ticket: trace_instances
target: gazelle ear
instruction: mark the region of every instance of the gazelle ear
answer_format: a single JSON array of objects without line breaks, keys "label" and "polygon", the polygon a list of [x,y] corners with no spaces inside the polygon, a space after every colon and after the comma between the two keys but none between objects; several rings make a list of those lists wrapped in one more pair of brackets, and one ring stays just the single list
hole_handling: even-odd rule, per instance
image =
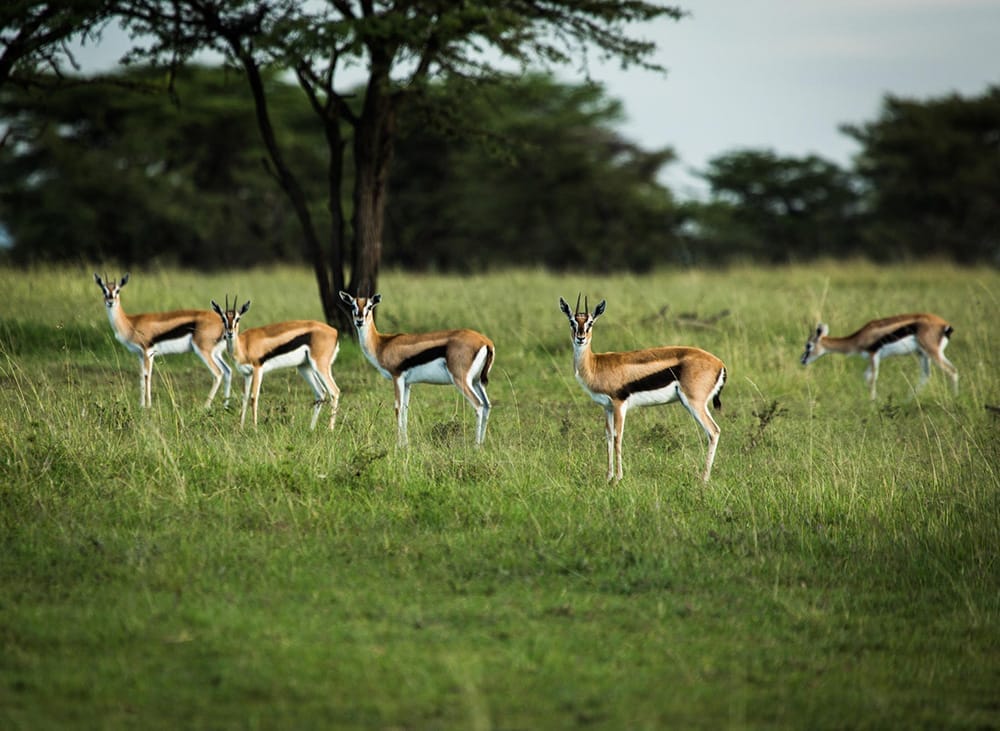
[{"label": "gazelle ear", "polygon": [[602,300],[596,307],[593,313],[593,317],[595,320],[605,312],[606,306],[606,300]]},{"label": "gazelle ear", "polygon": [[123,287],[128,283],[130,275],[131,274],[127,273],[121,278],[119,286]]},{"label": "gazelle ear", "polygon": [[370,298],[370,302],[374,305],[378,305],[381,301],[381,299],[382,299],[380,294],[376,293]]},{"label": "gazelle ear", "polygon": [[99,275],[95,272],[94,275],[94,279],[97,284],[104,289],[104,285],[103,281]]},{"label": "gazelle ear", "polygon": [[567,302],[560,296],[559,300],[560,306],[561,311],[571,320],[573,319],[573,315]]},{"label": "gazelle ear", "polygon": [[251,301],[249,299],[242,307],[240,310],[239,314],[242,315],[249,311],[251,305]]},{"label": "gazelle ear", "polygon": [[341,290],[339,292],[339,296],[342,301],[349,305],[354,305],[354,299],[351,295],[346,292]]},{"label": "gazelle ear", "polygon": [[817,337],[822,337],[828,335],[829,331],[828,325],[824,323],[819,323],[817,326],[816,333]]},{"label": "gazelle ear", "polygon": [[211,302],[211,306],[214,311],[221,316],[224,316],[223,311],[214,299]]}]

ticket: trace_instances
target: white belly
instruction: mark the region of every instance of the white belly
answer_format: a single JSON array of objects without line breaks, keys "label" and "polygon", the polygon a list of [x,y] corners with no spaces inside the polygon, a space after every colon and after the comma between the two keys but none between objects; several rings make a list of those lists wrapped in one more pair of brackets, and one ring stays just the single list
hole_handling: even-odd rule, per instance
[{"label": "white belly", "polygon": [[189,334],[181,338],[170,340],[164,340],[157,343],[150,349],[150,353],[155,356],[185,353],[192,351],[193,336]]},{"label": "white belly", "polygon": [[262,372],[265,373],[275,370],[286,368],[296,368],[306,363],[307,361],[309,350],[308,346],[304,345],[296,349],[271,358],[265,361],[262,365]]},{"label": "white belly", "polygon": [[910,354],[917,352],[919,348],[916,337],[911,335],[891,343],[887,344],[880,348],[878,352],[881,357]]},{"label": "white belly", "polygon": [[650,406],[670,403],[679,399],[679,385],[675,382],[663,388],[647,391],[636,392],[632,394],[627,398],[626,403],[629,408],[637,406]]},{"label": "white belly", "polygon": [[404,375],[404,381],[407,383],[423,383],[444,385],[453,383],[452,377],[446,366],[446,362],[444,358],[440,358],[414,367],[406,371]]}]

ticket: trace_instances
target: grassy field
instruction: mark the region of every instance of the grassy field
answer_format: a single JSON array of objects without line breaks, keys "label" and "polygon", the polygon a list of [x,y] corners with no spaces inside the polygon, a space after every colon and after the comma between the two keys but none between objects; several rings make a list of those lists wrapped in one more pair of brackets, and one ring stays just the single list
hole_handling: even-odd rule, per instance
[{"label": "grassy field", "polygon": [[[308,431],[311,391],[292,370],[265,378],[259,429],[238,429],[239,408],[202,410],[210,374],[193,355],[163,358],[154,377],[152,410],[139,412],[138,361],[114,340],[90,269],[0,272],[0,729],[327,729],[719,729],[1000,729],[1000,348],[992,328],[1000,319],[1000,272],[930,265],[884,268],[856,263],[779,269],[665,272],[647,276],[560,276],[523,270],[468,278],[385,273],[378,321],[383,331],[473,326],[496,341],[497,357],[489,388],[494,407],[485,449],[473,449],[474,414],[452,387],[416,386],[411,404],[409,450],[396,450],[391,389],[346,337],[333,373],[343,392],[337,430]],[[698,345],[722,357],[731,372],[717,419],[723,433],[711,484],[699,483],[705,448],[699,428],[679,405],[635,411],[628,417],[623,483],[606,485],[602,413],[574,382],[569,328],[556,303],[581,291],[609,306],[593,332],[596,351],[670,344]],[[916,398],[917,360],[897,357],[882,364],[878,402],[868,402],[861,360],[830,355],[806,369],[797,361],[818,315],[844,335],[872,317],[914,310],[936,311],[956,327],[948,354],[962,374],[957,398],[938,370]],[[122,299],[127,312],[206,306],[229,293],[254,300],[243,327],[320,315],[311,276],[304,270],[276,269],[207,276],[175,271],[134,271]]]}]

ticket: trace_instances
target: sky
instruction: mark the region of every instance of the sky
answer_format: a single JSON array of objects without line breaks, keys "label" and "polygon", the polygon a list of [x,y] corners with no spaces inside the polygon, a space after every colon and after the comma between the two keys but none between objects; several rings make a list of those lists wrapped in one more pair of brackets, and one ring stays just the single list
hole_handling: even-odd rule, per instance
[{"label": "sky", "polygon": [[[632,29],[634,34],[658,44],[654,60],[668,69],[666,75],[613,65],[590,65],[589,76],[605,85],[607,94],[623,102],[626,118],[620,132],[646,149],[673,148],[680,159],[663,170],[661,180],[681,198],[704,197],[706,188],[697,174],[714,157],[738,149],[767,149],[784,156],[816,155],[846,167],[859,148],[838,126],[876,121],[886,94],[924,100],[953,93],[971,96],[983,94],[990,84],[1000,85],[1000,0],[672,0],[689,14],[680,21],[666,20]],[[103,45],[77,51],[86,66],[106,68],[122,54],[124,38],[109,32]],[[570,67],[556,74],[569,83],[584,79],[584,71]]]},{"label": "sky", "polygon": [[843,124],[861,124],[878,120],[886,94],[923,100],[955,93],[967,96],[983,95],[990,84],[1000,85],[1000,2],[992,0],[674,0],[690,14],[680,21],[665,21],[642,29],[641,36],[657,42],[656,61],[668,69],[666,76],[610,66],[591,70],[591,76],[605,84],[608,92],[623,101],[628,119],[622,132],[648,149],[671,146],[681,159],[665,170],[662,180],[681,197],[700,197],[705,186],[695,173],[706,168],[708,160],[735,149],[768,149],[785,156],[817,155],[846,167],[860,148],[838,128]]}]

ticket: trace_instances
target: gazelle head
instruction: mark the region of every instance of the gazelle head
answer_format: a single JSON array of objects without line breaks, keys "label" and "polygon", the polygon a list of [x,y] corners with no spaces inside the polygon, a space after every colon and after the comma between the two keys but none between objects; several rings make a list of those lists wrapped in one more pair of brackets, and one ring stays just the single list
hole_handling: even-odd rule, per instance
[{"label": "gazelle head", "polygon": [[584,309],[580,311],[580,296],[578,295],[575,311],[571,312],[568,303],[560,296],[560,308],[569,320],[570,324],[574,347],[580,348],[589,344],[592,334],[591,330],[596,319],[602,315],[606,308],[606,300],[602,300],[596,307],[593,312],[589,312],[589,302],[585,299]]},{"label": "gazelle head", "polygon": [[104,297],[104,304],[109,309],[120,303],[120,295],[121,289],[128,283],[130,274],[126,273],[118,282],[112,281],[107,283],[96,273],[94,273],[95,282],[101,287]]},{"label": "gazelle head", "polygon": [[822,345],[822,338],[828,335],[829,331],[829,327],[824,323],[819,323],[809,337],[805,345],[805,348],[801,360],[802,365],[805,366],[813,362],[823,355],[827,352],[826,348]]},{"label": "gazelle head", "polygon": [[369,298],[360,297],[356,298],[344,291],[340,291],[339,295],[342,300],[348,307],[351,313],[352,319],[356,329],[360,332],[368,321],[373,317],[373,312],[375,308],[381,301],[381,294],[375,294]]},{"label": "gazelle head", "polygon": [[250,308],[251,303],[249,300],[238,310],[235,309],[238,302],[238,297],[234,297],[232,309],[230,309],[228,294],[225,301],[225,308],[221,308],[213,299],[211,302],[212,309],[220,316],[223,324],[223,335],[231,349],[233,341],[238,335],[239,324],[241,318]]}]

